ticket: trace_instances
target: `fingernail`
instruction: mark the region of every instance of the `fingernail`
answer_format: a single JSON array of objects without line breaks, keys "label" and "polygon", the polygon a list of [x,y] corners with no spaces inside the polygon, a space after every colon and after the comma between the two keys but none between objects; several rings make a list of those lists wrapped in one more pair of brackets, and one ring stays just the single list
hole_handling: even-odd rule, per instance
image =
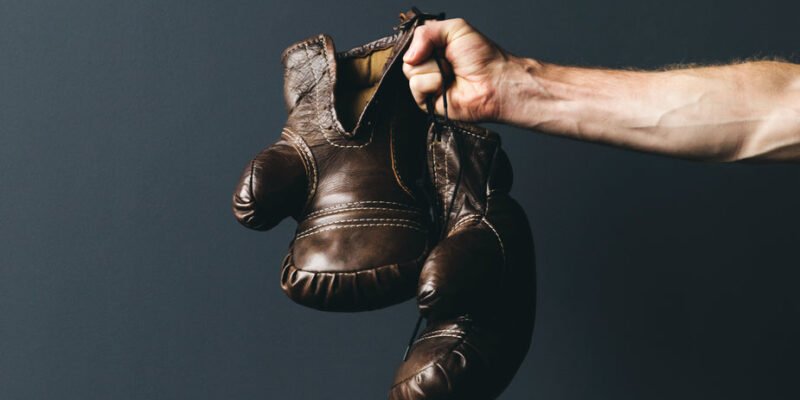
[{"label": "fingernail", "polygon": [[407,60],[411,59],[414,55],[415,54],[415,50],[408,50],[404,55],[403,59],[407,61]]}]

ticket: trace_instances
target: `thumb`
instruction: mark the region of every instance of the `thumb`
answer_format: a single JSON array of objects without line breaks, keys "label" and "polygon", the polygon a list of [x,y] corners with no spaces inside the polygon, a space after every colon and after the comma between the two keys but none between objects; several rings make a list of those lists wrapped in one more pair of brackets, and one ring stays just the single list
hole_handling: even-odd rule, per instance
[{"label": "thumb", "polygon": [[299,153],[289,141],[282,138],[278,142],[264,149],[255,156],[243,171],[238,182],[232,198],[232,209],[237,220],[246,227],[257,230],[267,230],[272,228],[287,216],[295,216],[301,211],[307,197],[308,179],[305,172],[304,162]]},{"label": "thumb", "polygon": [[422,268],[419,279],[417,298],[419,310],[425,316],[432,319],[442,319],[488,307],[497,296],[502,276],[497,267],[503,265],[501,249],[493,233],[480,225],[474,225],[450,234],[431,251]]}]

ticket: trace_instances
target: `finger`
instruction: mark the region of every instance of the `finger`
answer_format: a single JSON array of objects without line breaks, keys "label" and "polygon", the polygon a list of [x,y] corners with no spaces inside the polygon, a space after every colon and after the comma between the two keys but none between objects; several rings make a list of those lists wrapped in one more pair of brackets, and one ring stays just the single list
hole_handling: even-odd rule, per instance
[{"label": "finger", "polygon": [[413,65],[404,63],[402,67],[405,75],[407,79],[411,79],[413,76],[431,73],[439,73],[439,68],[434,59],[429,59],[422,63],[417,65]]},{"label": "finger", "polygon": [[412,41],[403,58],[404,62],[414,65],[418,64],[427,59],[430,55],[434,48],[444,48],[450,43],[458,37],[466,33],[466,29],[469,25],[461,18],[440,21],[432,20],[425,21],[425,24],[416,28],[414,34]]},{"label": "finger", "polygon": [[442,76],[438,72],[416,75],[409,79],[409,86],[416,103],[422,108],[424,108],[426,96],[427,97],[431,95],[437,96],[441,90]]}]

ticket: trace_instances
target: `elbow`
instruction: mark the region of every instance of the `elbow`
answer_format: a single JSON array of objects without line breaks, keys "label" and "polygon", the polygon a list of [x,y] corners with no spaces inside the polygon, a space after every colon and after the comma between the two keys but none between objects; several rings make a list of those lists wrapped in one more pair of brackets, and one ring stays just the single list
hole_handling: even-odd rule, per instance
[{"label": "elbow", "polygon": [[798,70],[796,79],[787,79],[780,85],[775,88],[775,94],[769,97],[767,109],[769,110],[744,136],[731,161],[744,161],[748,160],[769,161],[800,161],[800,70]]},{"label": "elbow", "polygon": [[741,135],[736,148],[724,161],[800,161],[800,65],[777,62],[760,62],[751,64],[755,76],[761,79],[760,89],[748,96],[746,108],[749,113],[751,122]]},{"label": "elbow", "polygon": [[768,118],[751,131],[747,133],[741,141],[741,145],[731,155],[729,159],[723,160],[732,162],[753,161],[794,162],[800,161],[800,107],[795,109],[784,108],[777,110]]}]

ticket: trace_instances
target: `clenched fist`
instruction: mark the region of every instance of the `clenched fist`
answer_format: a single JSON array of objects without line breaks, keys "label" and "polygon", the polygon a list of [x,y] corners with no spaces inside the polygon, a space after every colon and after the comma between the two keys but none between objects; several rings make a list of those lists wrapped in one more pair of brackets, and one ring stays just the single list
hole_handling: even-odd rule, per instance
[{"label": "clenched fist", "polygon": [[403,71],[409,81],[411,91],[418,105],[424,110],[426,97],[434,94],[436,112],[442,115],[444,110],[441,90],[443,78],[432,52],[444,49],[444,59],[443,67],[450,80],[447,87],[448,112],[450,117],[457,120],[478,122],[499,120],[503,110],[502,97],[497,93],[505,74],[510,60],[514,57],[494,43],[462,19],[450,19],[441,21],[429,20],[415,30],[413,40],[403,58]]}]

